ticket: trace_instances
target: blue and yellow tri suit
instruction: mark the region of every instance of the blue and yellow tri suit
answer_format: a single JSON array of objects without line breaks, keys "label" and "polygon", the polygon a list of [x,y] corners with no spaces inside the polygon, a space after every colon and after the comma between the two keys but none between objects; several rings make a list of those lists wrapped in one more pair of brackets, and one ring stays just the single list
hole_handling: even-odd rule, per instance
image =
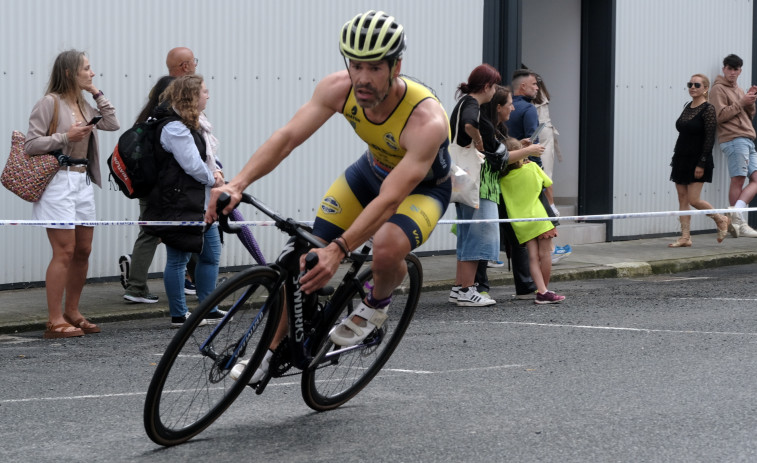
[{"label": "blue and yellow tri suit", "polygon": [[[402,133],[415,108],[423,101],[430,98],[438,101],[432,91],[423,85],[401,76],[406,88],[405,93],[391,115],[383,123],[374,123],[367,118],[362,107],[358,104],[352,88],[343,107],[343,114],[360,138],[368,144],[368,150],[333,183],[322,200],[315,220],[314,231],[317,236],[329,241],[341,235],[354,221],[368,203],[378,196],[381,184],[388,174],[399,164],[406,152],[399,144]],[[451,160],[447,149],[450,137],[438,149],[438,154],[425,178],[400,205],[396,213],[388,221],[397,225],[405,232],[413,250],[428,239],[436,224],[447,208],[451,193],[451,183],[449,176]]]}]

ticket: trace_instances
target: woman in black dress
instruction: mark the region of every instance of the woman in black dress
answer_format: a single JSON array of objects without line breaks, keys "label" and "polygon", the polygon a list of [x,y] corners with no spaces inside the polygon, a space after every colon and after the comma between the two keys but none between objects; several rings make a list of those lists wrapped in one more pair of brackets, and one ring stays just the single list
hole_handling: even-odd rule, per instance
[{"label": "woman in black dress", "polygon": [[[676,128],[679,133],[671,163],[672,170],[670,178],[675,184],[681,211],[686,211],[692,206],[696,209],[713,209],[712,205],[700,198],[704,182],[711,183],[714,165],[712,153],[716,129],[716,116],[714,107],[706,101],[710,84],[708,78],[702,74],[694,74],[687,85],[692,101],[686,104],[681,115],[676,122]],[[676,242],[670,243],[668,247],[689,247],[692,243],[690,233],[691,215],[683,215],[679,217],[681,224],[682,235]],[[726,235],[729,221],[726,216],[719,214],[707,214],[716,222],[718,242],[722,242]]]}]

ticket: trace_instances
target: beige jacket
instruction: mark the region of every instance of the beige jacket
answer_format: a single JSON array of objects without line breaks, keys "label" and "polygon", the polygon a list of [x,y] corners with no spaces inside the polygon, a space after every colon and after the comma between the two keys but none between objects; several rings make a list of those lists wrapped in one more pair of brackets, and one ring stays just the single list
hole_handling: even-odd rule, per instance
[{"label": "beige jacket", "polygon": [[[45,154],[60,148],[67,156],[71,154],[67,133],[72,124],[72,110],[58,94],[47,94],[34,105],[29,120],[29,127],[26,135],[25,150],[29,155],[36,155]],[[115,114],[115,109],[105,96],[101,96],[96,100],[97,110],[85,101],[83,109],[85,119],[90,120],[96,115],[102,115],[103,119],[97,123],[90,136],[87,156],[88,160],[87,172],[94,183],[102,187],[99,157],[99,147],[97,133],[98,129],[109,131],[117,131],[120,126]],[[55,98],[59,99],[60,103],[56,133],[48,137],[47,134],[53,114]]]},{"label": "beige jacket", "polygon": [[730,84],[723,76],[718,75],[710,90],[710,103],[715,107],[717,123],[717,134],[719,143],[727,142],[740,137],[755,139],[755,131],[752,125],[752,120],[755,115],[755,104],[745,107],[741,105],[740,100],[746,93],[736,85]]}]

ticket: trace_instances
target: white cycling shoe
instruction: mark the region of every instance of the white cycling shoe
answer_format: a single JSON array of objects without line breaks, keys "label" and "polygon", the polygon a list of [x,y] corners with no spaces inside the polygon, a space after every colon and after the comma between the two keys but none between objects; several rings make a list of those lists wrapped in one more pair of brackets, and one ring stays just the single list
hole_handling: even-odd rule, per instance
[{"label": "white cycling shoe", "polygon": [[[343,320],[334,330],[331,334],[330,338],[333,343],[340,346],[347,347],[356,345],[363,341],[374,329],[380,328],[388,317],[387,313],[388,307],[377,309],[370,308],[362,301],[357,309],[348,317]],[[360,317],[362,320],[356,323],[352,320],[356,316]]]},{"label": "white cycling shoe", "polygon": [[[270,360],[273,354],[272,350],[268,350],[265,355],[260,365],[251,378],[248,384],[255,384],[261,381],[268,372],[269,370]],[[229,376],[235,381],[239,379],[249,361],[250,360],[244,360],[237,363],[232,369]]]}]

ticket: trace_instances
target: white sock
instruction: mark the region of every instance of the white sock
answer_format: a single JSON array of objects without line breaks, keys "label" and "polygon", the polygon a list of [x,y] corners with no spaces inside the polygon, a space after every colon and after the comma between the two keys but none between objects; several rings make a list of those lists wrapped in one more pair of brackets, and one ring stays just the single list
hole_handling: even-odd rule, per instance
[{"label": "white sock", "polygon": [[744,208],[748,207],[746,203],[742,200],[737,200],[734,206],[734,208],[741,209],[739,208]]}]

